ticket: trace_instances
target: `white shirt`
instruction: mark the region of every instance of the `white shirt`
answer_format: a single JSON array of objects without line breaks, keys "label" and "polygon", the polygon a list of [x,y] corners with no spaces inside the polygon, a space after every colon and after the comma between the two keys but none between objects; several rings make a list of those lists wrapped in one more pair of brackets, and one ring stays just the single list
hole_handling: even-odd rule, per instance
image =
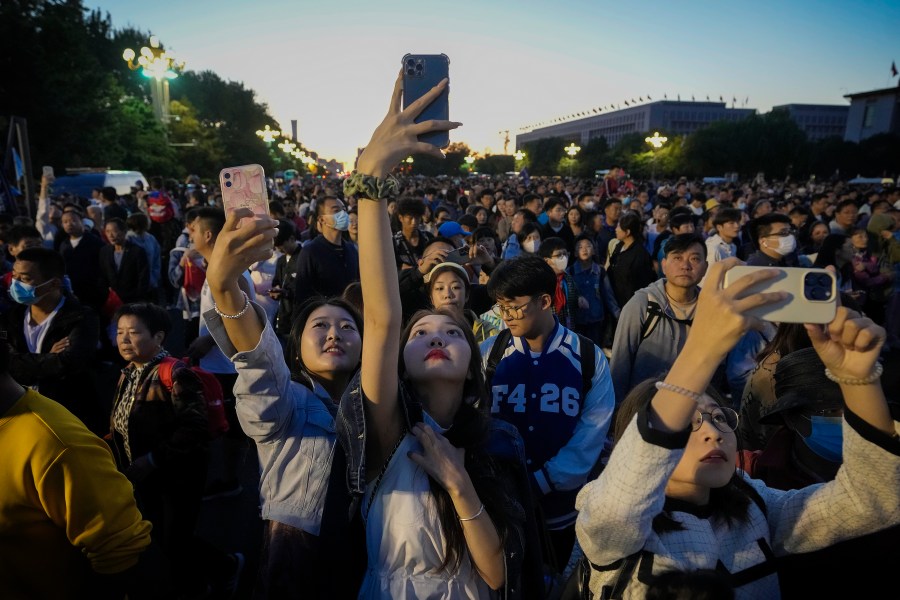
[{"label": "white shirt", "polygon": [[30,353],[40,353],[40,348],[50,324],[58,312],[65,302],[65,296],[62,296],[59,302],[54,309],[42,323],[31,325],[31,307],[26,310],[24,320],[24,334]]}]

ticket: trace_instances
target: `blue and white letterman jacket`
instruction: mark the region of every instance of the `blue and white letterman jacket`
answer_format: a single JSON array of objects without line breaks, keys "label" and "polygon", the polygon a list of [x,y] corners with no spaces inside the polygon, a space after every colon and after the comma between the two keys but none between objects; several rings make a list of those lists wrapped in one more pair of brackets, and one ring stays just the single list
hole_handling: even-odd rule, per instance
[{"label": "blue and white letterman jacket", "polygon": [[[601,350],[595,346],[585,350],[594,353],[595,371],[589,392],[582,399],[581,351],[578,335],[556,322],[542,352],[531,352],[524,338],[513,336],[496,368],[491,385],[491,415],[513,424],[519,431],[525,443],[526,462],[532,478],[533,487],[542,494],[541,502],[548,528],[552,530],[562,529],[572,525],[576,519],[575,497],[588,478],[599,458],[610,424],[615,404],[613,387],[607,361]],[[482,356],[487,360],[496,337],[492,337],[481,345]]]}]

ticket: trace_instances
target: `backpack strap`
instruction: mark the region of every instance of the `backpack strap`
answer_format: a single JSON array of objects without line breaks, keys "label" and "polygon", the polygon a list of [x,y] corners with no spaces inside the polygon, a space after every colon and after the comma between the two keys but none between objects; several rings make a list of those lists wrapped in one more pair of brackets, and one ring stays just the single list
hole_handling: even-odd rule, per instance
[{"label": "backpack strap", "polygon": [[485,380],[489,391],[492,384],[492,380],[498,365],[508,345],[512,335],[509,329],[503,329],[498,333],[490,351],[485,369]]},{"label": "backpack strap", "polygon": [[576,334],[579,340],[579,346],[581,366],[582,382],[582,402],[592,388],[592,382],[596,369],[595,358],[596,354],[594,341],[580,334]]},{"label": "backpack strap", "polygon": [[615,570],[616,574],[610,584],[602,586],[600,597],[601,600],[608,600],[621,599],[628,584],[631,580],[635,568],[642,554],[642,551],[638,551],[611,564],[603,567],[590,563],[593,570],[599,572],[611,571]]},{"label": "backpack strap", "polygon": [[664,312],[659,304],[654,300],[648,300],[646,317],[642,325],[640,339],[642,341],[648,337],[654,330],[658,324],[660,319],[665,316]]}]

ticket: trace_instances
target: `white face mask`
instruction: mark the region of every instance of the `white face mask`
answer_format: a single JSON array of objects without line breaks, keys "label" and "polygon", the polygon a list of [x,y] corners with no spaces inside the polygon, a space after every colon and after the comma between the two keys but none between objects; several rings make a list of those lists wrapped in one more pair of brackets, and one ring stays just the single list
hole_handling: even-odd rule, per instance
[{"label": "white face mask", "polygon": [[562,256],[564,257],[551,258],[552,265],[555,270],[559,272],[564,272],[568,265],[568,256]]},{"label": "white face mask", "polygon": [[540,244],[539,240],[530,239],[523,242],[522,246],[523,250],[529,253],[533,254],[537,252],[539,248]]},{"label": "white face mask", "polygon": [[584,203],[584,210],[589,211],[593,211],[596,207],[596,203],[592,201]]},{"label": "white face mask", "polygon": [[796,239],[794,235],[791,235],[778,238],[778,243],[777,247],[771,249],[781,255],[785,256],[793,252],[796,248]]}]

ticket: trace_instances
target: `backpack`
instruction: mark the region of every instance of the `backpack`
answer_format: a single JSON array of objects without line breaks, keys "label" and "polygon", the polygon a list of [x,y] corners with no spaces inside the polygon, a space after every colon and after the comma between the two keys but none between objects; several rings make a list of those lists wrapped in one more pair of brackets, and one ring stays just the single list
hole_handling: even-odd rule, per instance
[{"label": "backpack", "polygon": [[[573,332],[579,338],[581,354],[582,393],[581,397],[583,401],[592,386],[592,380],[595,374],[595,352],[584,352],[584,348],[593,348],[595,345],[593,341],[586,337]],[[497,367],[508,345],[512,335],[508,329],[502,329],[497,335],[488,357],[485,372],[486,384],[489,390]]]},{"label": "backpack", "polygon": [[202,392],[207,410],[209,426],[209,438],[213,440],[229,430],[229,424],[225,414],[224,399],[224,393],[220,383],[214,374],[198,366],[191,366],[188,358],[181,360],[167,355],[160,363],[158,371],[160,382],[171,392],[173,385],[173,371],[176,364],[183,364],[197,375],[202,385]]},{"label": "backpack", "polygon": [[164,223],[169,221],[174,218],[175,214],[171,198],[163,191],[157,190],[151,192],[147,198],[148,217],[154,222],[159,223]]}]

